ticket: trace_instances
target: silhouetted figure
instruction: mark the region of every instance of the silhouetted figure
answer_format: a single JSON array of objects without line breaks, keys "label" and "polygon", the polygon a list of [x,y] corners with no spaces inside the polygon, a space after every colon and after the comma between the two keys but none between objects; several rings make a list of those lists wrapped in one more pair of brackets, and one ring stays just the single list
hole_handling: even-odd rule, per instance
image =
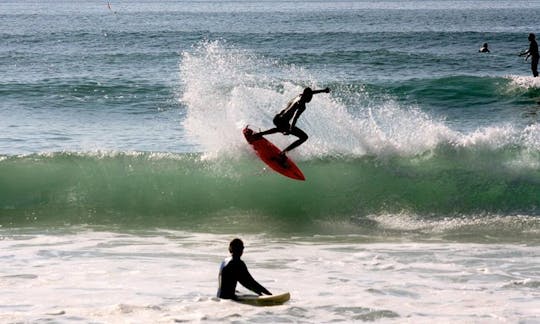
[{"label": "silhouetted figure", "polygon": [[260,295],[264,294],[271,295],[269,291],[257,282],[250,274],[245,263],[239,258],[243,255],[244,246],[242,240],[235,238],[229,243],[229,252],[231,253],[231,257],[226,258],[221,265],[219,275],[219,286],[217,294],[217,297],[225,299],[230,299],[237,300],[236,291],[236,286],[238,282],[248,289]]},{"label": "silhouetted figure", "polygon": [[479,50],[480,53],[490,53],[490,50],[488,48],[488,43],[484,43],[482,47]]},{"label": "silhouetted figure", "polygon": [[538,64],[540,56],[539,54],[538,45],[535,39],[535,35],[534,33],[530,33],[528,37],[528,39],[530,42],[529,49],[526,51],[518,55],[521,56],[526,55],[525,61],[526,60],[530,57],[531,57],[531,69],[534,77],[538,77]]},{"label": "silhouetted figure", "polygon": [[281,132],[285,135],[291,134],[299,138],[279,153],[283,156],[288,152],[299,146],[308,139],[308,135],[299,128],[295,126],[300,116],[306,108],[305,104],[310,102],[314,94],[323,93],[329,93],[331,89],[327,88],[320,90],[313,90],[308,87],[304,89],[303,93],[292,99],[284,109],[274,117],[273,122],[276,127],[265,131],[253,134],[256,137],[261,137],[265,135]]}]

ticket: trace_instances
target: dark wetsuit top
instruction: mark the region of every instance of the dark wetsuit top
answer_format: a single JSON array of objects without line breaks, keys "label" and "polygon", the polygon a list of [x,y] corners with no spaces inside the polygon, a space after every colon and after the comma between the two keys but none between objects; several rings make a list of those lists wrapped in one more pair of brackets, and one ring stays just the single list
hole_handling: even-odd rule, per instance
[{"label": "dark wetsuit top", "polygon": [[533,39],[530,43],[529,49],[528,51],[529,55],[534,58],[538,58],[539,56],[539,51],[537,42],[534,40]]},{"label": "dark wetsuit top", "polygon": [[236,299],[236,295],[235,293],[237,282],[240,282],[243,286],[260,295],[261,293],[271,294],[268,290],[258,283],[250,274],[244,262],[239,258],[229,257],[222,262],[219,275],[219,287],[217,297],[225,299]]},{"label": "dark wetsuit top", "polygon": [[306,108],[305,104],[300,102],[301,94],[293,99],[287,104],[286,108],[276,115],[273,121],[276,126],[280,129],[284,129],[288,131],[290,126],[291,120],[292,120],[293,124],[297,118],[303,113]]},{"label": "dark wetsuit top", "polygon": [[538,77],[538,65],[540,56],[537,42],[535,40],[531,40],[528,52],[532,59],[531,60],[531,69],[534,77]]}]

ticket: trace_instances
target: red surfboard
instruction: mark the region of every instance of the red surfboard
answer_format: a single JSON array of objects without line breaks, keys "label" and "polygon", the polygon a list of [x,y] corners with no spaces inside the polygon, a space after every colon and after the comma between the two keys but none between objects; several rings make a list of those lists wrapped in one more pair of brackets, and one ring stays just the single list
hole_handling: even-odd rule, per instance
[{"label": "red surfboard", "polygon": [[252,145],[257,155],[262,161],[275,171],[287,177],[298,180],[304,181],[305,177],[301,171],[292,160],[285,156],[286,158],[280,157],[281,150],[269,141],[263,137],[254,137],[253,135],[254,131],[250,129],[246,126],[243,131],[244,136],[249,144]]}]

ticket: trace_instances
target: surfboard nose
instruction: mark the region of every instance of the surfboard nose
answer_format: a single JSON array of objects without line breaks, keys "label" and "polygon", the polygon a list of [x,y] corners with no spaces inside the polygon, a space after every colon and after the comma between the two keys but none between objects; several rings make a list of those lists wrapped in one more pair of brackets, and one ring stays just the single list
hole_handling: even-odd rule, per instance
[{"label": "surfboard nose", "polygon": [[253,148],[260,159],[273,170],[287,177],[297,180],[305,181],[305,177],[301,171],[291,159],[281,154],[281,150],[274,145],[262,136],[256,134],[246,126],[243,130],[243,133],[247,141]]},{"label": "surfboard nose", "polygon": [[254,138],[253,133],[254,135],[254,131],[247,126],[243,129],[243,133],[245,137],[248,142],[248,143],[252,143],[257,138]]}]

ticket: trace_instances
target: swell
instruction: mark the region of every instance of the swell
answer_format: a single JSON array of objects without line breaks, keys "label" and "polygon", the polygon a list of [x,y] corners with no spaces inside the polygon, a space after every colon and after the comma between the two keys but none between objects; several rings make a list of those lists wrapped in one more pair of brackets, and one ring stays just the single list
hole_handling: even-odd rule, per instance
[{"label": "swell", "polygon": [[429,105],[440,105],[443,103],[449,107],[463,108],[478,105],[491,105],[502,102],[508,104],[519,102],[526,98],[536,97],[540,96],[540,83],[532,78],[513,76],[511,75],[498,77],[455,75],[436,78],[416,78],[402,82],[391,87],[392,92],[395,96],[400,97],[411,96]]},{"label": "swell", "polygon": [[397,214],[405,212],[426,219],[450,217],[473,218],[478,215],[495,214],[540,216],[540,156],[537,151],[527,153],[519,149],[491,150],[486,151],[452,147],[440,147],[432,153],[413,157],[390,156],[384,159],[371,156],[357,157],[332,157],[298,161],[308,180],[304,183],[292,181],[264,169],[262,163],[247,153],[233,157],[209,159],[198,154],[144,153],[62,153],[21,156],[4,156],[0,162],[0,221],[3,226],[24,226],[40,224],[90,224],[101,225],[114,224],[140,226],[166,226],[188,228],[214,226],[217,218],[221,220],[242,215],[257,218],[267,225],[280,222],[290,229],[298,229],[310,223],[328,220],[349,222],[352,218],[366,220],[369,215]]},{"label": "swell", "polygon": [[117,97],[122,95],[127,96],[148,96],[154,94],[158,95],[169,94],[171,90],[168,86],[146,82],[118,79],[104,80],[97,81],[91,78],[59,78],[57,79],[46,79],[34,82],[7,82],[0,85],[0,95],[4,98],[8,99],[15,98],[49,98],[54,97],[58,100],[79,99],[85,98],[92,99],[99,98],[105,96]]}]

